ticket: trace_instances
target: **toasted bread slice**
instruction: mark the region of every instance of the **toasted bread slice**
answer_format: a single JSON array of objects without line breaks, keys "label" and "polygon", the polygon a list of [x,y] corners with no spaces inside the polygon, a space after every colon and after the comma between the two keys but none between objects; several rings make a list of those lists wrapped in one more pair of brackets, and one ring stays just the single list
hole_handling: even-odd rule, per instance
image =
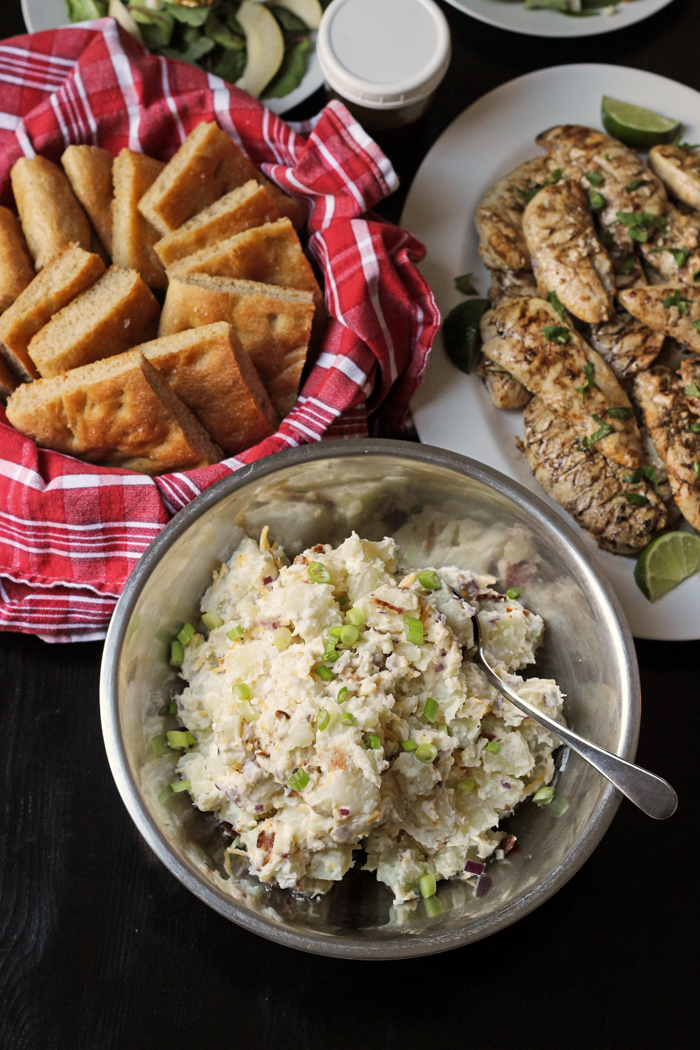
[{"label": "toasted bread slice", "polygon": [[113,195],[113,182],[112,175],[113,157],[107,150],[95,146],[81,145],[69,145],[63,154],[61,161],[74,193],[87,214],[109,256],[112,256],[112,220],[111,207]]},{"label": "toasted bread slice", "polygon": [[0,402],[4,404],[7,399],[17,387],[17,380],[4,360],[0,357]]},{"label": "toasted bread slice", "polygon": [[37,272],[43,268],[73,242],[87,251],[90,247],[91,229],[90,224],[64,173],[56,164],[38,155],[31,159],[21,157],[14,165],[11,172],[11,183],[25,237]]},{"label": "toasted bread slice", "polygon": [[0,314],[4,312],[17,298],[33,279],[35,274],[27,246],[19,220],[9,209],[0,206]]},{"label": "toasted bread slice", "polygon": [[242,349],[231,327],[225,323],[215,323],[154,340],[138,348],[168,382],[174,393],[192,411],[214,440],[226,453],[233,455],[260,442],[277,428],[279,420],[254,367]]},{"label": "toasted bread slice", "polygon": [[253,179],[267,189],[281,215],[288,215],[297,229],[304,225],[308,210],[305,204],[292,200],[264,177],[227,134],[214,123],[202,122],[191,132],[150,189],[144,195],[139,204],[141,212],[162,236],[177,229],[189,219],[212,204],[223,195]]},{"label": "toasted bread slice", "polygon": [[21,386],[9,399],[6,413],[12,425],[44,447],[83,458],[90,462],[155,474],[171,470],[194,468],[217,462],[223,456],[193,415],[178,399],[154,367],[136,349],[115,357],[78,368],[62,375]]},{"label": "toasted bread slice", "polygon": [[233,190],[183,224],[180,228],[167,235],[155,244],[155,250],[162,262],[167,267],[178,260],[251,228],[275,221],[279,216],[277,209],[266,189],[252,179],[242,186]]},{"label": "toasted bread slice", "polygon": [[122,267],[137,270],[147,285],[153,288],[165,288],[167,284],[166,274],[160,259],[153,248],[160,235],[138,210],[139,200],[156,179],[165,166],[162,162],[127,149],[122,149],[114,161],[113,173],[114,185],[114,199],[112,205],[113,233],[113,262]]},{"label": "toasted bread slice", "polygon": [[219,321],[226,321],[232,326],[244,350],[250,358],[278,415],[283,419],[295,404],[306,356],[314,314],[313,296],[308,292],[241,280],[194,274],[175,278],[170,282],[159,326],[159,337]]},{"label": "toasted bread slice", "polygon": [[0,351],[20,378],[26,381],[38,377],[39,373],[28,353],[28,346],[34,335],[49,321],[52,316],[98,280],[105,272],[105,266],[96,254],[90,253],[75,245],[71,245],[68,249],[46,266],[32,281],[0,318]]},{"label": "toasted bread slice", "polygon": [[112,266],[97,283],[58,312],[31,340],[28,351],[42,377],[55,376],[70,369],[121,353],[156,334],[159,311],[158,303],[137,272]]}]

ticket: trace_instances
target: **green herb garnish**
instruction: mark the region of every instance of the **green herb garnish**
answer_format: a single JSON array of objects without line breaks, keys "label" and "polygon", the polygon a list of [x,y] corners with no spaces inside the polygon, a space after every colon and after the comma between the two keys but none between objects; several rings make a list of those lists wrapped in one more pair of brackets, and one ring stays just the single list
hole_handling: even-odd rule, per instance
[{"label": "green herb garnish", "polygon": [[428,697],[424,705],[423,716],[427,721],[431,723],[435,722],[439,709],[439,706],[437,701],[431,697]]},{"label": "green herb garnish", "polygon": [[638,493],[622,492],[618,493],[631,505],[640,507],[648,505],[650,501],[647,497]]},{"label": "green herb garnish", "polygon": [[666,308],[677,307],[680,314],[684,316],[688,315],[688,306],[690,300],[682,296],[680,289],[676,289],[672,294],[663,299],[662,305]]},{"label": "green herb garnish", "polygon": [[626,421],[634,417],[634,411],[632,407],[626,406],[615,406],[606,410],[606,414],[611,418],[623,421]]},{"label": "green herb garnish", "polygon": [[648,240],[649,231],[658,230],[664,230],[666,226],[666,220],[664,216],[658,216],[645,212],[633,212],[617,211],[616,218],[627,228],[630,235],[633,239],[643,244]]},{"label": "green herb garnish", "polygon": [[548,301],[562,320],[566,321],[567,315],[566,310],[555,291],[551,291],[548,296]]},{"label": "green herb garnish", "polygon": [[569,342],[572,334],[568,328],[554,325],[546,325],[541,330],[543,336],[549,341],[558,344],[563,345]]},{"label": "green herb garnish", "polygon": [[438,575],[432,570],[423,570],[418,573],[417,578],[420,585],[426,589],[433,590],[441,588],[441,581]]},{"label": "green herb garnish", "polygon": [[495,754],[500,752],[501,744],[499,740],[492,740],[487,743],[486,748],[487,752]]},{"label": "green herb garnish", "polygon": [[601,211],[605,206],[605,198],[597,191],[593,190],[589,195],[589,205],[592,211],[595,212]]},{"label": "green herb garnish", "polygon": [[636,256],[633,254],[627,256],[619,262],[615,269],[616,274],[629,275],[634,270],[636,263]]},{"label": "green herb garnish", "polygon": [[288,779],[289,786],[295,791],[303,790],[310,783],[310,778],[307,772],[302,767],[293,772]]},{"label": "green herb garnish", "polygon": [[649,180],[642,178],[638,178],[633,180],[625,187],[625,191],[630,194],[642,186],[649,184]]},{"label": "green herb garnish", "polygon": [[600,172],[594,171],[589,171],[585,173],[585,177],[591,186],[598,187],[603,184],[604,180],[603,176]]},{"label": "green herb garnish", "polygon": [[688,431],[694,434],[700,434],[700,422],[690,422],[687,427]]},{"label": "green herb garnish", "polygon": [[700,398],[700,388],[697,383],[694,381],[684,388],[684,392],[687,396]]},{"label": "green herb garnish", "polygon": [[597,389],[597,384],[595,381],[595,366],[593,362],[587,362],[584,366],[583,370],[585,378],[584,383],[580,386],[575,388],[576,392],[581,393],[584,403],[587,395],[590,390]]},{"label": "green herb garnish", "polygon": [[521,596],[522,592],[521,588],[515,588],[507,589],[506,595],[509,599],[514,600],[518,599]]},{"label": "green herb garnish", "polygon": [[609,435],[612,431],[612,425],[607,423],[598,416],[592,415],[593,420],[599,425],[599,429],[589,436],[585,436],[582,441],[583,448],[587,448],[591,446]]},{"label": "green herb garnish", "polygon": [[623,477],[624,482],[632,484],[637,484],[644,478],[650,481],[656,490],[658,487],[658,479],[654,465],[646,464],[637,468],[631,473]]},{"label": "green herb garnish", "polygon": [[478,295],[478,292],[474,286],[473,282],[474,274],[470,272],[454,278],[455,288],[464,295]]}]

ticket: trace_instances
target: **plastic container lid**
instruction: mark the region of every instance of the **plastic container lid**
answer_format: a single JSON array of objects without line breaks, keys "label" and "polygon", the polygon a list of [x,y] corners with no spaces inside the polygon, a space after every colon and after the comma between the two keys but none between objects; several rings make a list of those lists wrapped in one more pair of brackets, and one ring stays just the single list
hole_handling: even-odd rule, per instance
[{"label": "plastic container lid", "polygon": [[316,46],[319,63],[329,87],[351,102],[374,109],[393,109],[421,100],[434,91],[444,76],[451,58],[450,33],[446,19],[433,0],[334,0],[323,14]]}]

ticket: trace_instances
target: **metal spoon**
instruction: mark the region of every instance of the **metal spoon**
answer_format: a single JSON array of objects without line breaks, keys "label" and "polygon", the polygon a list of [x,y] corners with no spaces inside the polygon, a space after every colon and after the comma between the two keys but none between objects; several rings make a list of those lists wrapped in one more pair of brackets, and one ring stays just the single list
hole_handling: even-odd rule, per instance
[{"label": "metal spoon", "polygon": [[[666,819],[676,811],[678,801],[676,792],[667,781],[617,756],[586,740],[571,730],[563,726],[526,701],[500,678],[489,663],[484,652],[481,626],[476,612],[472,621],[478,661],[490,683],[517,708],[564,742],[605,777],[645,814],[656,819]],[[453,594],[463,601],[469,600],[452,586]]]}]

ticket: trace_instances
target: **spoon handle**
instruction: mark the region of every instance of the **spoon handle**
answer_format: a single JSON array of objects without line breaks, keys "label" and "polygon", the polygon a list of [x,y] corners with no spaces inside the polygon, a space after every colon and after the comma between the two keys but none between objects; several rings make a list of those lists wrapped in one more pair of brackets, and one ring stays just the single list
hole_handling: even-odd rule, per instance
[{"label": "spoon handle", "polygon": [[666,819],[675,812],[678,799],[675,791],[666,780],[613,754],[581,737],[524,700],[500,678],[490,666],[483,652],[483,648],[479,644],[478,653],[479,661],[489,682],[519,710],[550,731],[569,746],[604,776],[644,813],[656,819]]}]

